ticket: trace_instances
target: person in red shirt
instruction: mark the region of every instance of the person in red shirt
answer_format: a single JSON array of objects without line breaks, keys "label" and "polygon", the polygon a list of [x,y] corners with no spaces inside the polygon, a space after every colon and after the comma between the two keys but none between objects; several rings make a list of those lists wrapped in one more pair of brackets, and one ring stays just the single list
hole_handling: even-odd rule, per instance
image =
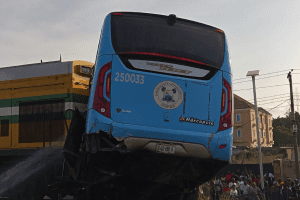
[{"label": "person in red shirt", "polygon": [[227,183],[229,183],[233,175],[230,173],[230,172],[229,170],[226,176]]},{"label": "person in red shirt", "polygon": [[257,186],[259,182],[259,178],[258,180],[254,174],[252,177],[252,181],[254,184],[255,182]]}]

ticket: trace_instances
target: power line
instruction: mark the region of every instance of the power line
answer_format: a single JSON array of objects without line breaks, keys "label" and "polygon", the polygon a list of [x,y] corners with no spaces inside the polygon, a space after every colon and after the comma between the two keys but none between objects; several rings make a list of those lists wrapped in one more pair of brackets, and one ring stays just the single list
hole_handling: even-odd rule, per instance
[{"label": "power line", "polygon": [[[285,98],[289,98],[289,96],[285,95],[285,96],[273,98],[270,100],[280,99]],[[269,97],[268,99],[260,100],[257,101],[259,102],[270,101]],[[253,100],[249,100],[249,102],[253,102]]]},{"label": "power line", "polygon": [[[255,80],[261,80],[273,77],[282,76],[287,74],[285,73],[283,74],[272,76],[265,77],[263,78],[259,78]],[[248,80],[235,83],[236,84],[245,82],[249,82],[253,80],[251,79]]]},{"label": "power line", "polygon": [[[285,72],[289,70],[289,69],[285,70],[269,73],[265,74],[261,74],[260,76],[264,76],[267,75],[281,72]],[[232,80],[235,81],[249,78],[247,77],[243,78]]]},{"label": "power line", "polygon": [[276,108],[281,105],[287,101],[289,100],[285,100],[285,101],[278,105],[269,110],[267,110],[268,112]]},{"label": "power line", "polygon": [[[255,120],[257,118],[253,118],[255,119],[252,119],[248,121],[240,126],[233,126],[236,127],[241,128],[242,127],[250,122]],[[286,100],[276,106],[266,111],[268,111],[268,112],[276,108],[286,102],[288,100]]]},{"label": "power line", "polygon": [[[278,101],[276,101],[272,102],[259,104],[260,105],[272,104],[273,103],[281,102],[282,100]],[[285,100],[288,101],[290,99]]]},{"label": "power line", "polygon": [[[275,108],[281,108],[290,107],[290,105],[285,105],[287,106],[280,106]],[[268,109],[269,109],[269,108],[268,107]]]},{"label": "power line", "polygon": [[[275,87],[287,85],[290,85],[288,84],[284,84],[280,85],[269,86],[261,87],[257,87],[256,89],[264,88]],[[247,89],[235,90],[236,91],[250,90],[253,90],[253,88],[251,88]],[[293,85],[300,84],[300,83],[293,83]]]},{"label": "power line", "polygon": [[[280,96],[285,95],[290,93],[284,93],[282,94],[274,95],[270,96],[257,98],[257,99],[270,98],[268,97]],[[255,99],[252,99],[248,101],[253,101]]]}]

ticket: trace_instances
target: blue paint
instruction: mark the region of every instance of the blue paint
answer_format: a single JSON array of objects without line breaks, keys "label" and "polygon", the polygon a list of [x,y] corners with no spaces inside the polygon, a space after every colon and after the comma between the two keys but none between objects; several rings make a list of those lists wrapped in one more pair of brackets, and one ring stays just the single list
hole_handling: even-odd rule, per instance
[{"label": "blue paint", "polygon": [[[218,131],[221,112],[222,84],[225,78],[232,86],[232,77],[226,38],[225,39],[225,51],[224,62],[220,70],[209,80],[202,80],[135,70],[127,68],[113,49],[111,41],[111,18],[110,13],[105,19],[102,30],[97,57],[94,76],[88,107],[86,131],[92,133],[100,131],[111,132],[113,137],[120,138],[132,137],[141,138],[147,138],[163,140],[201,144],[210,149],[213,159],[226,161],[230,161],[232,144],[233,128],[222,131]],[[111,111],[111,118],[105,117],[93,109],[93,103],[97,80],[100,68],[108,62],[112,62],[111,77],[111,97],[110,101]],[[179,121],[181,116],[186,118],[204,120],[215,123],[213,126],[204,124]],[[218,149],[221,144],[226,144],[226,148]],[[172,103],[176,104],[176,107],[169,109]],[[168,121],[165,120],[165,113],[168,113]],[[226,113],[227,109],[227,103],[225,110],[222,114]],[[186,96],[184,109],[184,95]],[[225,89],[227,98],[228,89]],[[208,144],[209,138],[211,138],[209,145]]]}]

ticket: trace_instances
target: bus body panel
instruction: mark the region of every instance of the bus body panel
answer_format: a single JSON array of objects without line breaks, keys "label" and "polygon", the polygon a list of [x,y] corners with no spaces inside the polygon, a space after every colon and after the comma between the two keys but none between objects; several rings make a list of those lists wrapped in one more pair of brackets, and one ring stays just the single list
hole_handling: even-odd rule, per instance
[{"label": "bus body panel", "polygon": [[[228,72],[226,73],[232,74],[231,64],[230,62],[230,58],[228,44],[226,37],[225,35],[225,48],[224,61],[222,66],[220,70],[224,71],[222,72]],[[233,85],[230,82],[231,86]]]},{"label": "bus body panel", "polygon": [[[201,80],[187,77],[173,76],[170,74],[161,74],[152,72],[129,68],[123,63],[121,58],[115,52],[112,46],[111,35],[111,17],[110,13],[106,18],[103,26],[98,50],[93,82],[88,107],[86,133],[93,133],[101,131],[110,133],[119,141],[128,138],[147,138],[155,140],[161,140],[199,144],[203,145],[210,153],[213,159],[229,161],[231,154],[233,127],[229,128],[223,131],[219,131],[219,126],[220,116],[224,114],[226,110],[221,114],[221,105],[223,82],[224,78],[232,86],[231,79],[232,78],[227,43],[225,37],[224,61],[220,69],[213,77],[208,80]],[[110,100],[111,112],[111,118],[108,118],[93,109],[93,105],[94,97],[98,75],[101,67],[108,62],[112,62],[111,73],[111,96]],[[164,97],[160,96],[155,99],[155,94],[161,91],[165,83],[171,83],[179,87],[183,96],[181,101],[174,108],[166,107],[158,102],[166,101],[164,105],[168,105],[168,94],[173,89],[167,88],[164,91]],[[221,144],[226,144],[225,148],[219,148]],[[169,96],[169,102],[173,99]],[[200,119],[201,123],[197,123]]]},{"label": "bus body panel", "polygon": [[98,49],[96,63],[97,65],[97,61],[100,56],[110,54],[115,54],[115,52],[112,46],[111,41],[111,15],[109,15],[105,18],[104,23],[102,27],[101,32]]},{"label": "bus body panel", "polygon": [[[113,56],[111,104],[111,117],[114,122],[136,125],[182,130],[195,131],[200,129],[206,132],[216,133],[219,125],[218,121],[220,117],[220,103],[222,78],[221,71],[218,73],[209,81],[190,79],[146,72],[131,70],[126,67],[117,56]],[[177,108],[170,109],[163,107],[173,103],[164,100],[164,96],[154,97],[156,92],[162,93],[155,88],[167,86],[167,82],[175,83],[180,88],[172,87],[169,89],[176,89],[175,93],[180,93],[182,99]],[[209,96],[218,96],[217,101]],[[200,119],[203,124],[194,122]],[[180,120],[182,116],[186,120]],[[170,90],[171,95],[175,95]],[[214,109],[214,112],[209,111]]]},{"label": "bus body panel", "polygon": [[112,122],[112,120],[102,115],[93,109],[93,105],[95,96],[96,86],[98,78],[98,75],[100,70],[103,65],[111,61],[112,61],[112,55],[101,55],[103,56],[99,56],[96,62],[95,67],[92,86],[90,90],[90,95],[88,103],[87,119],[86,124],[86,133],[98,132],[98,131],[102,129],[98,126],[96,126],[96,122],[101,122],[105,124],[111,124]]},{"label": "bus body panel", "polygon": [[[112,99],[111,103],[112,119],[116,122],[127,124],[156,127],[178,127],[178,121],[183,111],[183,100],[177,108],[168,110],[161,108],[155,101],[153,95],[156,86],[161,83],[167,81],[171,81],[177,84],[183,90],[185,86],[185,82],[179,78],[175,79],[173,77],[145,72],[127,69],[124,65],[115,55],[113,59],[112,80],[112,88],[111,95]],[[166,113],[169,113],[170,120],[165,122],[165,117]],[[117,110],[118,108],[122,110],[119,113]]]}]

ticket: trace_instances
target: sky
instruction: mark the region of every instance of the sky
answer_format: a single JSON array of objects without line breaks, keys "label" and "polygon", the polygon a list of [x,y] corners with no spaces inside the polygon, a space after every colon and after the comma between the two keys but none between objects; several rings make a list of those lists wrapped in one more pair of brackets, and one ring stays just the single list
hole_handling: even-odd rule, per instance
[{"label": "sky", "polygon": [[300,98],[296,95],[300,90],[300,39],[299,35],[300,31],[300,1],[291,0],[287,1],[269,0],[206,0],[171,0],[153,0],[149,1],[135,0],[122,1],[86,0],[22,0],[6,1],[2,0],[0,8],[0,67],[6,67],[26,64],[59,60],[60,53],[63,61],[80,60],[95,62],[101,28],[105,16],[111,12],[118,11],[142,12],[166,15],[174,14],[178,17],[204,23],[222,29],[225,33],[229,45],[233,78],[233,92],[253,104],[253,89],[251,77],[246,77],[247,71],[259,70],[260,75],[256,77],[256,82],[258,106],[264,108],[272,113],[273,117],[284,116],[290,107],[288,72],[293,69],[292,75],[295,106],[295,111],[300,111]]}]

